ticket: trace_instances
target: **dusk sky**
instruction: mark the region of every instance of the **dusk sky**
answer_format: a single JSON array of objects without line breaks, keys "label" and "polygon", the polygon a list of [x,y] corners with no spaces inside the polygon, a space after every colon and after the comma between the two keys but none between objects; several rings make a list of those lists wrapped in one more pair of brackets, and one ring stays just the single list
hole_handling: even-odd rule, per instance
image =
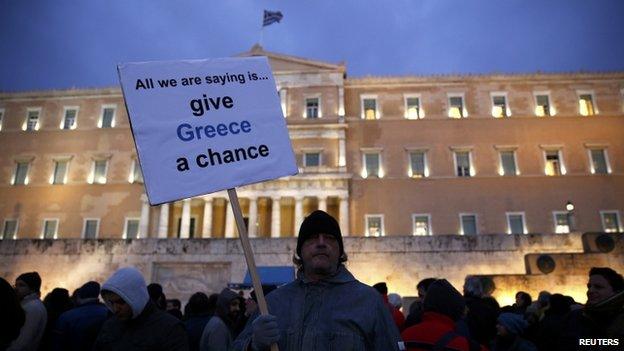
[{"label": "dusk sky", "polygon": [[249,50],[259,40],[263,9],[278,10],[285,16],[281,22],[264,28],[262,47],[270,51],[334,63],[346,61],[348,76],[413,75],[488,73],[570,72],[575,71],[624,71],[624,0],[404,0],[390,1],[368,0],[306,0],[286,1],[230,0],[224,1],[202,0],[0,0],[0,91],[16,91],[119,86],[115,65],[122,62],[227,57]]}]

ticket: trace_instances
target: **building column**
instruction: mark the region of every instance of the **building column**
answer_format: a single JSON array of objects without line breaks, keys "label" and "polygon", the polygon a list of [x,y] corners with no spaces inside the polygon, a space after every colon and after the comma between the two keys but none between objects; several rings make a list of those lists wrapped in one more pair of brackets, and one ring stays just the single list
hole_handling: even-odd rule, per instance
[{"label": "building column", "polygon": [[344,89],[343,87],[339,87],[338,94],[339,95],[338,100],[338,113],[339,117],[344,118],[345,114],[344,101]]},{"label": "building column", "polygon": [[339,223],[343,236],[349,236],[349,200],[348,196],[341,196],[339,199],[340,203],[339,208]]},{"label": "building column", "polygon": [[339,141],[339,149],[338,166],[341,167],[345,167],[346,165],[346,143],[344,138],[340,138]]},{"label": "building column", "polygon": [[181,219],[180,238],[187,239],[189,238],[190,230],[191,205],[191,199],[184,199],[183,202],[182,216]]},{"label": "building column", "polygon": [[235,236],[235,220],[231,204],[229,201],[226,204],[227,208],[226,209],[226,214],[225,233],[225,237],[228,238],[234,238]]},{"label": "building column", "polygon": [[208,238],[212,236],[212,220],[213,202],[213,198],[204,198],[203,224],[202,227],[202,238]]},{"label": "building column", "polygon": [[297,233],[300,226],[303,220],[303,197],[301,196],[295,196],[295,214],[294,229],[293,236],[297,236],[296,232]]},{"label": "building column", "polygon": [[141,198],[142,203],[140,219],[139,228],[138,238],[147,238],[148,234],[149,216],[150,206],[148,202],[146,194],[142,194],[140,198]]},{"label": "building column", "polygon": [[163,203],[160,207],[159,223],[158,232],[158,238],[167,238],[168,230],[169,208],[169,203]]},{"label": "building column", "polygon": [[272,201],[272,205],[271,226],[271,237],[275,238],[280,237],[280,229],[281,224],[280,211],[281,211],[280,204],[280,197],[276,196],[275,197],[271,197]]},{"label": "building column", "polygon": [[251,197],[249,198],[250,204],[249,202],[248,231],[248,236],[251,237],[256,237],[257,235],[257,224],[256,226],[258,212],[257,214],[257,198],[255,197]]},{"label": "building column", "polygon": [[318,197],[318,210],[325,211],[326,213],[327,209],[327,198],[324,196],[320,196],[322,197]]}]

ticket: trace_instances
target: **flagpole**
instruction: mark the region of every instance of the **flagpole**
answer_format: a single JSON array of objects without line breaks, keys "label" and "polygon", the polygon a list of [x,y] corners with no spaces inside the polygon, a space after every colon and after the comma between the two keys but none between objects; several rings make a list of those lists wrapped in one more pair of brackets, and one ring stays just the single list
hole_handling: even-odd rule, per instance
[{"label": "flagpole", "polygon": [[260,34],[259,46],[262,47],[263,34],[264,22],[264,15],[263,13],[262,20]]}]

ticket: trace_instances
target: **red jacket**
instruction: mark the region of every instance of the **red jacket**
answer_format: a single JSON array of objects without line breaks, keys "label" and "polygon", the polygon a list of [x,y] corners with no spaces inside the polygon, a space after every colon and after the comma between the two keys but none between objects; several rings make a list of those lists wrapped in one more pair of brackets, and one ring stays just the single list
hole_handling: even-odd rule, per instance
[{"label": "red jacket", "polygon": [[[433,345],[447,333],[451,331],[455,330],[455,322],[450,318],[442,314],[428,311],[423,313],[422,322],[404,330],[401,335],[404,342],[413,341],[425,344]],[[458,335],[447,343],[446,348],[455,349],[459,351],[469,351],[469,341],[464,337]],[[407,351],[420,351],[425,350],[420,348],[408,347]],[[481,351],[487,351],[487,347],[481,346]]]},{"label": "red jacket", "polygon": [[400,331],[402,331],[405,323],[405,317],[402,312],[391,304],[390,303],[387,294],[382,294],[383,301],[386,306],[390,311],[394,322],[399,330]]}]

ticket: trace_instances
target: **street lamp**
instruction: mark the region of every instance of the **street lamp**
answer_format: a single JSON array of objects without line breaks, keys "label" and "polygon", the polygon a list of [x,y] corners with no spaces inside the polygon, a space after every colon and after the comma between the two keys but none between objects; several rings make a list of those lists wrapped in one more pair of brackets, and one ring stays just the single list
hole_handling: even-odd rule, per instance
[{"label": "street lamp", "polygon": [[567,212],[567,218],[569,230],[569,232],[573,232],[574,231],[573,224],[573,216],[575,207],[573,203],[571,201],[567,201],[565,208]]}]

